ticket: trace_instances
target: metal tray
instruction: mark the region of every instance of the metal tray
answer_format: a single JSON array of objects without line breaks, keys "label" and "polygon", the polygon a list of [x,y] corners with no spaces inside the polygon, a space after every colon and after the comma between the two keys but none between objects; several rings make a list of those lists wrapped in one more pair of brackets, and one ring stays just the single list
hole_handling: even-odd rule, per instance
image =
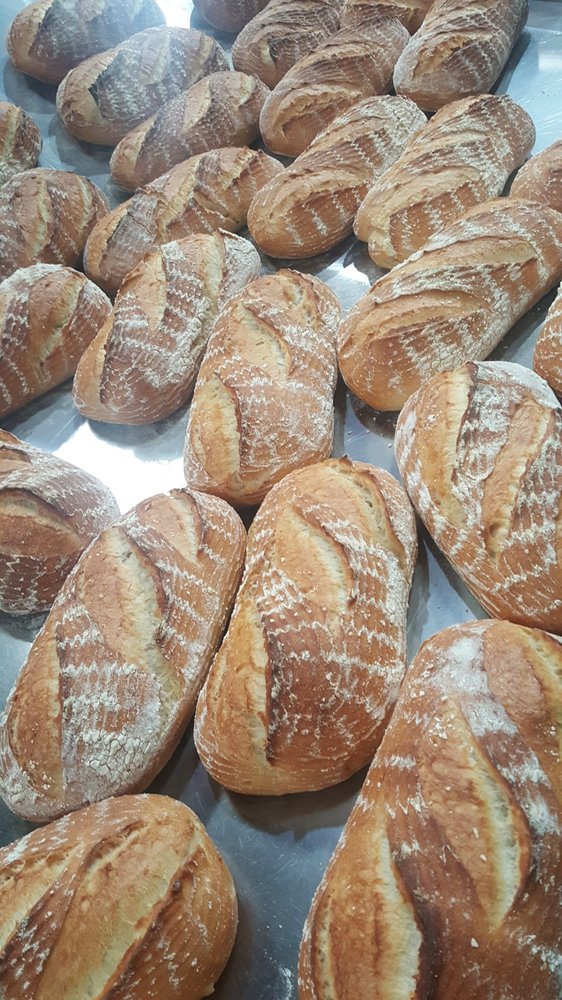
[{"label": "metal tray", "polygon": [[[214,994],[218,1000],[294,1000],[297,996],[297,957],[301,931],[312,897],[365,776],[365,771],[325,792],[270,798],[246,797],[228,793],[207,776],[195,752],[190,726],[176,754],[149,790],[174,796],[188,804],[203,821],[231,870],[237,886],[240,910],[239,930],[234,952]],[[184,484],[181,457],[187,411],[148,427],[128,428],[86,422],[73,407],[69,382],[6,420],[5,429],[92,472],[113,490],[122,511],[151,494]],[[530,0],[530,17],[496,89],[508,93],[532,115],[537,129],[536,153],[562,135],[562,0]],[[2,52],[3,95],[29,112],[41,128],[45,142],[39,165],[67,169],[87,175],[104,190],[113,206],[123,198],[107,172],[110,150],[79,143],[67,134],[55,110],[55,90],[16,73]],[[449,625],[485,615],[437,550],[423,529],[407,624],[409,656],[413,656],[423,639]],[[395,416],[374,412],[352,397],[340,382],[337,393],[334,454],[365,460],[398,474],[392,447]],[[327,281],[348,310],[379,274],[362,246],[350,238],[333,252],[296,266]],[[0,710],[44,616],[20,619],[0,614]],[[517,325],[491,356],[530,365],[537,333],[555,293],[550,294]],[[159,0],[170,24],[204,27],[192,13],[190,1]],[[15,818],[0,801],[0,844],[7,844],[32,829],[31,825]],[[9,23],[24,4],[23,0],[0,0],[0,37],[4,40]],[[264,270],[273,272],[281,263],[264,258]],[[232,37],[215,33],[226,49]]]}]

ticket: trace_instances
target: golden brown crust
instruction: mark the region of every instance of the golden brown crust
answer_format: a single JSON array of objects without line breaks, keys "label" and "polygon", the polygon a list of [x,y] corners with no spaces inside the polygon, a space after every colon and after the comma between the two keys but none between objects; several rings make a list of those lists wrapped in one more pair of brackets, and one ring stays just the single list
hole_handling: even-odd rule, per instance
[{"label": "golden brown crust", "polygon": [[14,174],[35,167],[42,147],[42,137],[38,127],[30,116],[21,108],[8,102],[0,101],[0,186],[4,183]]},{"label": "golden brown crust", "polygon": [[354,27],[367,24],[381,14],[399,20],[407,29],[411,35],[420,27],[431,5],[434,0],[345,0],[341,20],[342,27],[347,26]]},{"label": "golden brown crust", "polygon": [[510,196],[541,202],[562,213],[562,139],[557,141],[529,160],[518,173],[511,187]]},{"label": "golden brown crust", "polygon": [[222,31],[237,33],[266,6],[269,0],[194,0],[194,8],[209,24]]},{"label": "golden brown crust", "polygon": [[557,296],[548,313],[544,324],[540,332],[535,348],[533,360],[534,370],[547,381],[550,386],[558,396],[562,398],[562,285]]},{"label": "golden brown crust", "polygon": [[490,615],[562,634],[562,411],[549,387],[538,376],[517,364],[491,363],[469,364],[451,372],[443,372],[428,380],[408,401],[398,421],[395,441],[398,464],[408,493],[434,540]]},{"label": "golden brown crust", "polygon": [[31,834],[0,851],[0,975],[4,1000],[21,1000],[28,995],[49,1000],[86,996],[116,1000],[197,1000],[210,994],[228,959],[236,934],[237,906],[234,886],[228,869],[195,814],[183,804],[161,795],[125,796],[93,805]]},{"label": "golden brown crust", "polygon": [[304,929],[299,964],[299,1000],[355,1000],[359,997],[410,1000],[456,1000],[460,997],[489,1000],[558,1000],[560,989],[560,943],[562,928],[558,894],[562,872],[562,793],[560,750],[562,649],[549,635],[504,622],[482,621],[449,628],[426,641],[409,668],[394,714],[313,903]]},{"label": "golden brown crust", "polygon": [[46,821],[94,800],[145,789],[171,756],[191,715],[199,689],[224,628],[233,601],[244,558],[245,532],[237,515],[221,500],[183,489],[147,499],[98,536],[69,575],[40,634],[35,641],[8,700],[0,729],[0,791],[12,811],[36,821]]},{"label": "golden brown crust", "polygon": [[227,634],[214,661],[198,701],[193,735],[202,761],[213,777],[230,789],[247,794],[279,794],[324,788],[343,780],[371,760],[395,701],[405,666],[405,620],[416,551],[415,519],[403,490],[387,472],[341,458],[289,473],[266,497],[250,528],[246,569]]}]

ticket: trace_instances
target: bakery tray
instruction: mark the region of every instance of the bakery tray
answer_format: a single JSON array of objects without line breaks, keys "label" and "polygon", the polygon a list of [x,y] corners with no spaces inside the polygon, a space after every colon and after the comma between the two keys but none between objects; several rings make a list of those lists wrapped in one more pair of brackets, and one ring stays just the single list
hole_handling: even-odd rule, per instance
[{"label": "bakery tray", "polygon": [[[226,791],[207,776],[194,750],[191,725],[175,755],[149,790],[179,798],[198,814],[224,857],[236,881],[240,910],[239,932],[232,957],[215,991],[216,1000],[292,1000],[297,997],[297,960],[300,935],[312,897],[365,776],[365,771],[327,791],[274,798],[243,797]],[[119,427],[85,421],[74,409],[69,382],[6,420],[3,427],[34,445],[65,458],[99,477],[111,488],[123,512],[146,496],[184,484],[181,455],[187,416],[186,410],[149,427]],[[531,0],[528,24],[514,50],[496,89],[507,93],[530,113],[537,129],[536,153],[562,136],[562,0]],[[41,128],[44,144],[39,166],[68,169],[88,176],[105,191],[113,208],[123,197],[109,177],[109,150],[80,143],[67,134],[55,110],[55,90],[16,73],[2,51],[2,88],[5,98],[25,108]],[[408,649],[411,658],[425,638],[445,627],[485,615],[422,529],[408,620]],[[334,454],[370,462],[398,475],[393,452],[394,415],[375,413],[352,397],[341,383],[337,390]],[[350,237],[333,252],[295,266],[324,280],[338,296],[345,311],[350,308],[381,272],[370,261],[364,247]],[[44,616],[20,619],[0,614],[0,710]],[[491,356],[530,365],[537,333],[555,293],[550,294],[520,321]],[[204,28],[228,50],[231,37],[210,31],[192,12],[192,3],[159,0],[169,24]],[[7,844],[33,828],[15,817],[0,802],[0,844]],[[10,21],[25,4],[16,0],[0,0],[0,37],[4,40]],[[284,264],[264,258],[264,270],[271,273]]]}]

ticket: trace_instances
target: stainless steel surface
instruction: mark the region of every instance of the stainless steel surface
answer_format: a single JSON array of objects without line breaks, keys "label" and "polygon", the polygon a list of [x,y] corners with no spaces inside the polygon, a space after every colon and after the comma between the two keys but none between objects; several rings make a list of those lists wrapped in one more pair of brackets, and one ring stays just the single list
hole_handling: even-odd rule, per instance
[{"label": "stainless steel surface", "polygon": [[[240,926],[234,953],[215,993],[217,1000],[292,1000],[297,996],[296,965],[301,930],[313,894],[363,780],[364,772],[327,792],[265,799],[232,795],[210,780],[197,759],[190,727],[179,749],[150,790],[183,799],[201,818],[229,865],[236,882],[240,906]],[[114,492],[123,511],[146,496],[184,483],[181,458],[186,412],[147,428],[122,428],[86,422],[73,407],[69,383],[6,420],[4,427],[35,445],[64,457],[102,478]],[[536,153],[562,135],[562,0],[531,0],[528,26],[516,46],[497,89],[508,93],[531,113],[537,128]],[[8,99],[24,107],[40,125],[45,141],[39,165],[65,168],[89,175],[116,205],[121,196],[108,177],[109,150],[77,143],[65,131],[54,109],[55,90],[16,73],[4,56],[3,91]],[[408,645],[411,656],[426,637],[453,623],[483,616],[483,612],[423,532],[409,612]],[[372,462],[398,475],[392,447],[395,416],[376,413],[350,396],[340,384],[336,397],[337,417],[334,453]],[[350,239],[336,251],[297,266],[324,279],[335,290],[347,310],[378,274],[361,245]],[[16,619],[0,615],[0,709],[43,619]],[[549,295],[516,326],[492,356],[530,365],[536,335],[554,294]],[[32,828],[16,818],[0,802],[0,843],[8,843]],[[160,2],[171,24],[202,26],[191,13],[191,2]],[[1,0],[0,35],[3,39],[11,19],[25,4],[19,0]],[[265,258],[264,269],[274,271],[277,265]],[[216,34],[220,41],[228,47],[229,37]]]}]

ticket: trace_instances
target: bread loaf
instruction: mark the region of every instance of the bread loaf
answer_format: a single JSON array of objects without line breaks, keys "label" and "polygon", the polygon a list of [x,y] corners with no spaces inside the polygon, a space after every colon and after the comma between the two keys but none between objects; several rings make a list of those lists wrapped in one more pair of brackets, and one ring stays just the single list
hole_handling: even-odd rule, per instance
[{"label": "bread loaf", "polygon": [[270,0],[264,10],[256,15],[241,31],[232,46],[232,58],[235,69],[257,76],[269,87],[273,88],[290,68],[299,60],[325,41],[339,29],[342,0]]},{"label": "bread loaf", "polygon": [[0,851],[0,975],[5,1000],[21,1000],[24,996],[38,998],[112,998],[119,1000],[195,1000],[210,994],[229,956],[236,932],[237,904],[231,875],[195,814],[182,803],[160,795],[116,798],[90,807],[39,830]]},{"label": "bread loaf", "polygon": [[93,801],[146,788],[170,757],[189,720],[200,687],[227,620],[244,560],[244,529],[237,515],[222,500],[184,490],[176,490],[144,501],[97,537],[70,573],[14,685],[0,725],[0,793],[10,808],[19,815],[41,823]]},{"label": "bread loaf", "polygon": [[194,0],[193,5],[195,10],[211,25],[221,31],[238,33],[242,28],[266,6],[268,0]]},{"label": "bread loaf", "polygon": [[6,43],[9,55],[16,69],[49,84],[58,84],[69,70],[93,54],[105,50],[137,32],[164,22],[163,14],[155,0],[48,0],[35,0],[17,15],[10,27]]},{"label": "bread loaf", "polygon": [[274,178],[260,190],[253,200],[248,213],[248,226],[252,236],[262,250],[273,257],[300,258],[313,256],[333,247],[352,231],[353,219],[359,205],[376,178],[400,155],[409,139],[426,124],[426,117],[411,101],[396,97],[380,96],[358,103],[334,121],[288,169]]},{"label": "bread loaf", "polygon": [[429,240],[422,249],[376,282],[345,317],[338,334],[338,358],[340,371],[349,388],[362,400],[378,410],[398,410],[421,384],[434,373],[458,366],[466,361],[485,359],[514,324],[552,287],[562,279],[562,216],[545,206],[503,198],[477,206]]},{"label": "bread loaf", "polygon": [[109,490],[94,477],[53,455],[41,451],[0,429],[0,609],[11,614],[37,613],[48,610],[62,584],[83,550],[95,536],[119,515],[119,510]]},{"label": "bread loaf", "polygon": [[184,456],[186,481],[194,488],[215,494],[240,507],[260,503],[274,483],[292,470],[328,458],[332,449],[334,417],[333,399],[337,378],[335,339],[341,313],[337,297],[318,279],[286,269],[254,281],[230,301],[216,322],[199,375],[190,410]]},{"label": "bread loaf", "polygon": [[558,396],[562,397],[562,284],[556,298],[547,315],[546,320],[539,334],[534,353],[533,366],[536,372],[545,379]]},{"label": "bread loaf", "polygon": [[0,284],[0,418],[12,412],[71,377],[83,352],[110,314],[111,304],[106,295],[82,274],[60,265],[38,264],[17,271]]},{"label": "bread loaf", "polygon": [[414,33],[419,28],[431,5],[434,0],[345,0],[341,18],[342,27],[364,25],[381,14],[398,19],[407,29],[410,33]]},{"label": "bread loaf", "polygon": [[512,185],[510,193],[512,197],[520,198],[543,202],[557,211],[562,212],[562,138],[533,157],[518,173]]},{"label": "bread loaf", "polygon": [[472,363],[432,377],[411,397],[398,420],[395,443],[398,463],[407,491],[426,527],[475,597],[492,616],[562,633],[562,411],[550,389],[539,377],[521,366],[505,363]]},{"label": "bread loaf", "polygon": [[139,191],[130,199],[105,216],[92,232],[84,251],[84,268],[89,277],[112,295],[116,292],[125,276],[146,254],[160,245],[196,233],[210,233],[218,229],[237,231],[245,225],[250,202],[260,188],[283,169],[280,163],[262,152],[246,148],[224,148],[199,155],[179,165]]},{"label": "bread loaf", "polygon": [[0,101],[0,186],[4,183],[14,174],[35,166],[42,148],[42,140],[40,130],[30,116],[21,108],[8,102]]},{"label": "bread loaf", "polygon": [[197,703],[194,737],[201,760],[214,779],[233,790],[250,794],[279,794],[324,788],[343,780],[371,760],[396,699],[405,666],[405,628],[408,599],[416,553],[416,535],[413,514],[403,491],[387,472],[342,458],[292,472],[269,492],[250,529],[247,565],[228,631]]},{"label": "bread loaf", "polygon": [[163,26],[147,29],[134,35],[116,47],[84,61],[66,76],[57,91],[57,109],[67,130],[79,140],[104,145],[115,145],[127,133],[156,112],[160,107],[186,90],[208,74],[228,69],[227,57],[214,39],[196,30]]},{"label": "bread loaf", "polygon": [[376,181],[358,210],[353,229],[359,239],[369,243],[369,254],[377,265],[387,269],[405,259],[425,244],[427,240],[474,205],[500,195],[510,174],[524,161],[535,141],[535,128],[529,115],[506,95],[485,94],[456,101],[439,110],[424,130],[412,139],[398,160]]},{"label": "bread loaf", "polygon": [[394,74],[394,83],[397,94],[409,97],[425,110],[433,111],[452,101],[474,94],[489,92],[498,78],[525,23],[528,11],[528,0],[435,0],[425,20],[398,60]]},{"label": "bread loaf", "polygon": [[107,201],[99,189],[86,178],[66,171],[36,168],[13,176],[7,183],[0,187],[0,281],[17,270],[38,262],[62,264],[72,267],[80,266],[85,243],[90,231],[108,210]]},{"label": "bread loaf", "polygon": [[267,98],[260,114],[260,131],[268,147],[277,153],[295,157],[307,148],[315,137],[340,114],[362,99],[389,92],[391,86],[393,69],[399,55],[409,39],[408,31],[395,19],[381,16],[367,25],[340,31],[291,68]]},{"label": "bread loaf", "polygon": [[144,424],[164,418],[186,403],[190,395],[214,320],[230,297],[259,274],[261,259],[251,243],[233,234],[220,231],[210,235],[194,235],[183,240],[166,244],[145,257],[122,283],[112,312],[81,359],[74,381],[74,403],[84,416],[97,420],[126,424]]},{"label": "bread loaf", "polygon": [[560,993],[560,944],[562,928],[560,905],[562,796],[560,740],[562,649],[547,633],[485,620],[447,628],[424,644],[408,670],[393,717],[311,907],[302,939],[299,973],[299,1000],[356,1000],[360,997],[399,1000],[558,1000]]},{"label": "bread loaf", "polygon": [[175,165],[195,155],[225,146],[247,146],[259,136],[259,115],[268,91],[260,81],[246,74],[229,72],[211,74],[162,108],[158,114],[127,134],[116,147],[110,161],[111,174],[116,183],[127,190],[133,191],[160,176]]}]

